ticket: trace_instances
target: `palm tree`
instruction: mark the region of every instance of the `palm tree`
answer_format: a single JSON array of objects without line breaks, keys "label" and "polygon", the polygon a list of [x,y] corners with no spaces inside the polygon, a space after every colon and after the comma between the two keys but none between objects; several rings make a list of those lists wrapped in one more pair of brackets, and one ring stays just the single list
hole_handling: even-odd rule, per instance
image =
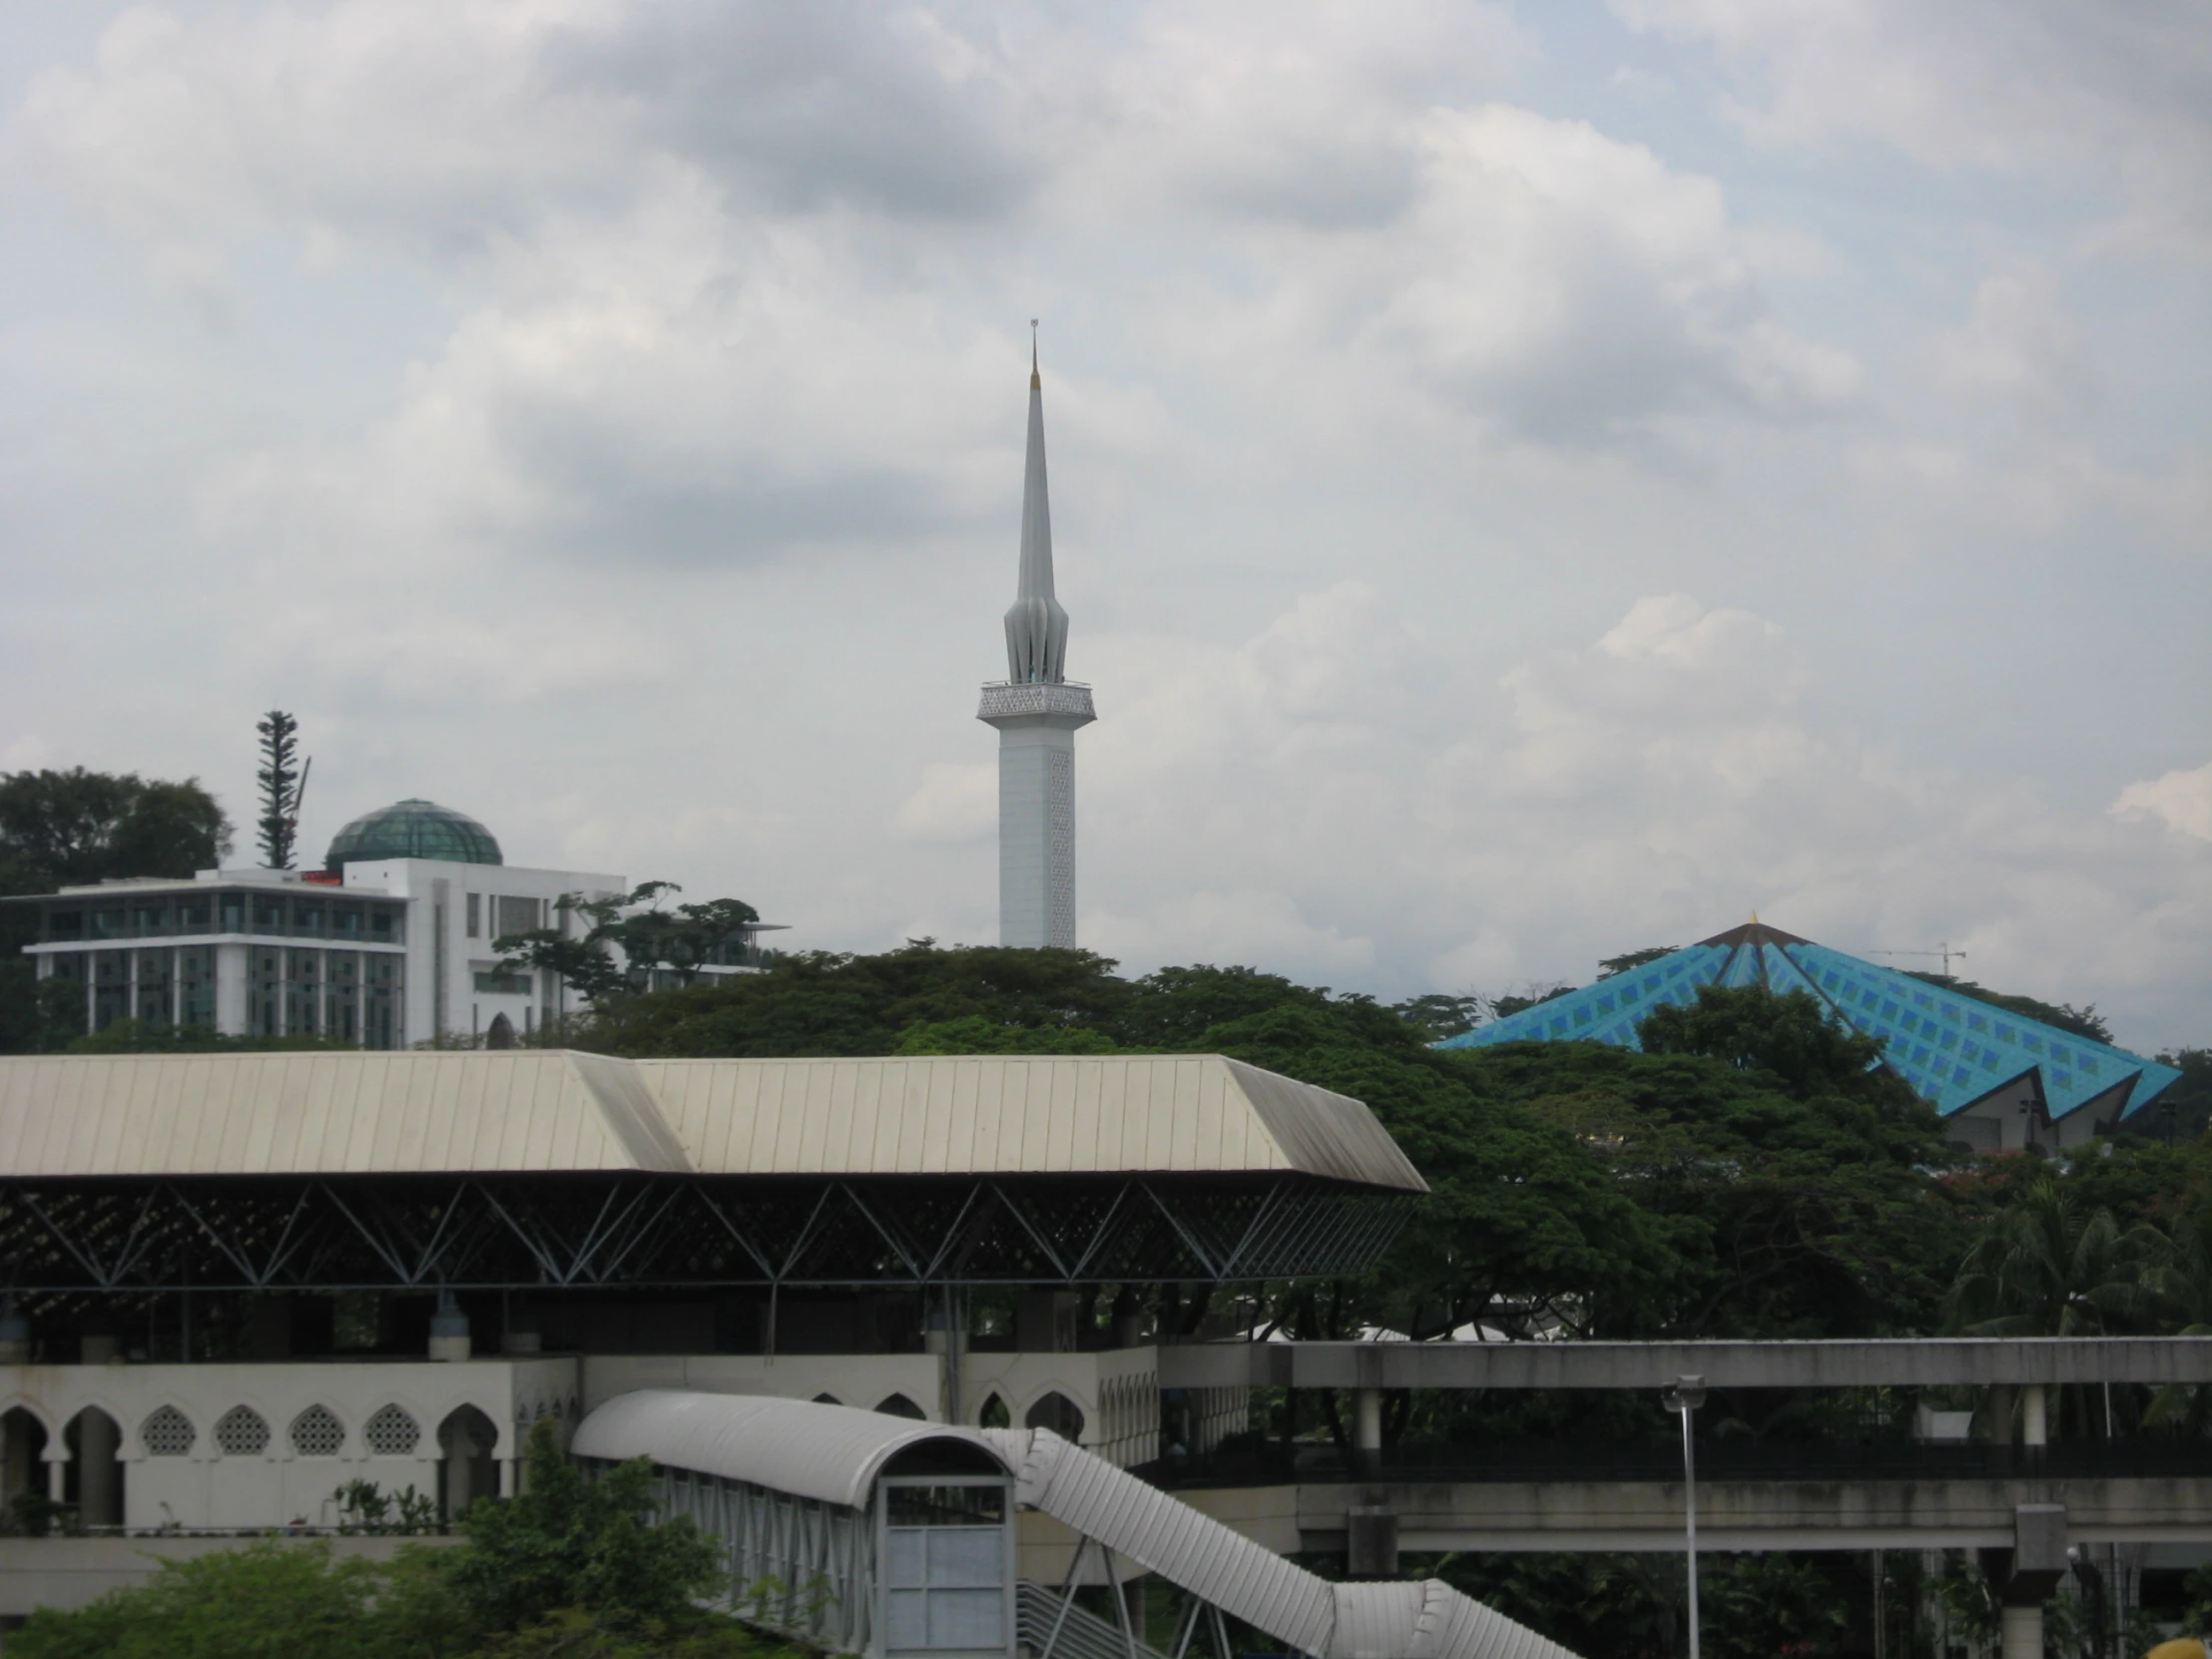
[{"label": "palm tree", "polygon": [[2142,1268],[2165,1261],[2173,1248],[2165,1236],[2144,1222],[2122,1231],[2107,1209],[2086,1210],[2076,1193],[2046,1172],[2018,1191],[1965,1256],[1945,1304],[1946,1328],[1969,1335],[2026,1337],[2103,1335],[2139,1323],[2149,1304]]},{"label": "palm tree", "polygon": [[[2144,1271],[2143,1286],[2161,1327],[2177,1335],[2195,1337],[2212,1336],[2212,1202],[2199,1202],[2172,1222],[2162,1255]],[[2202,1436],[2212,1424],[2212,1387],[2173,1382],[2161,1388],[2143,1417],[2146,1425],[2179,1424],[2185,1433]]]}]

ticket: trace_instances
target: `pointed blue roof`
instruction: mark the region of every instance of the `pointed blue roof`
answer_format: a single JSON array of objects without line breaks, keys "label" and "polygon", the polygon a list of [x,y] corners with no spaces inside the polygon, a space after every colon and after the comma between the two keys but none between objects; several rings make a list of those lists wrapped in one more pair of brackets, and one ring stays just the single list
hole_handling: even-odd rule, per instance
[{"label": "pointed blue roof", "polygon": [[1439,1043],[1441,1048],[1471,1048],[1512,1041],[1585,1039],[1640,1049],[1638,1027],[1653,1006],[1694,1003],[1698,986],[1764,984],[1779,992],[1803,988],[1852,1028],[1884,1042],[1886,1064],[1943,1115],[1949,1116],[2032,1073],[2052,1120],[2089,1105],[2130,1117],[2180,1077],[2178,1071],[2141,1056],[2081,1037],[1889,967],[1877,965],[1755,921]]}]

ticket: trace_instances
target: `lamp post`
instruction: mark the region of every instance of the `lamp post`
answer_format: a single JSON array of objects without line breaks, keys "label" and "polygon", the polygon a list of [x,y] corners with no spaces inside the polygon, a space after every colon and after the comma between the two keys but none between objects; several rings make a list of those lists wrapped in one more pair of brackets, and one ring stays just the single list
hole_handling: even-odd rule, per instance
[{"label": "lamp post", "polygon": [[1700,1659],[1700,1627],[1693,1424],[1695,1409],[1705,1401],[1707,1391],[1701,1376],[1683,1376],[1663,1392],[1663,1404],[1681,1415],[1685,1478],[1689,1659]]}]

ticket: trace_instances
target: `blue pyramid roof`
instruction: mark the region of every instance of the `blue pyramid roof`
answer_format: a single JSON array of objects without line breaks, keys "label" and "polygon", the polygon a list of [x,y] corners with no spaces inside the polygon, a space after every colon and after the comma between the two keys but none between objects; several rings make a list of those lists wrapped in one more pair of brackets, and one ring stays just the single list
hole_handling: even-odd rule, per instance
[{"label": "blue pyramid roof", "polygon": [[2088,1040],[1889,967],[1877,965],[1755,921],[1444,1041],[1438,1048],[1470,1048],[1511,1041],[1587,1039],[1638,1049],[1641,1019],[1659,1004],[1692,1004],[1699,986],[1765,984],[1779,992],[1805,989],[1848,1025],[1885,1043],[1885,1063],[1946,1117],[2032,1073],[2052,1120],[2094,1103],[2100,1112],[2116,1103],[2129,1117],[2179,1078],[2178,1071],[2141,1056]]}]

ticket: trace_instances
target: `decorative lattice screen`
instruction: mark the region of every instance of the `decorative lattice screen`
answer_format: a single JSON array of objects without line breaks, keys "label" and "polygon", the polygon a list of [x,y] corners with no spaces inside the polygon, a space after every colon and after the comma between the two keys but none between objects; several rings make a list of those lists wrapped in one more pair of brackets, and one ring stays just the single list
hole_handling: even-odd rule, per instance
[{"label": "decorative lattice screen", "polygon": [[401,1456],[411,1454],[419,1441],[421,1432],[418,1422],[404,1409],[395,1403],[387,1403],[375,1411],[364,1424],[363,1439],[372,1455]]},{"label": "decorative lattice screen", "polygon": [[174,1405],[163,1404],[142,1422],[140,1433],[146,1451],[153,1456],[182,1456],[189,1453],[197,1437],[197,1431],[188,1417]]},{"label": "decorative lattice screen", "polygon": [[302,1456],[335,1456],[342,1446],[345,1434],[342,1424],[329,1408],[318,1403],[308,1407],[293,1420],[289,1430],[289,1438],[296,1453]]},{"label": "decorative lattice screen", "polygon": [[215,1436],[218,1447],[225,1455],[244,1456],[262,1454],[271,1440],[271,1427],[260,1414],[249,1406],[238,1405],[225,1412],[216,1425]]}]

